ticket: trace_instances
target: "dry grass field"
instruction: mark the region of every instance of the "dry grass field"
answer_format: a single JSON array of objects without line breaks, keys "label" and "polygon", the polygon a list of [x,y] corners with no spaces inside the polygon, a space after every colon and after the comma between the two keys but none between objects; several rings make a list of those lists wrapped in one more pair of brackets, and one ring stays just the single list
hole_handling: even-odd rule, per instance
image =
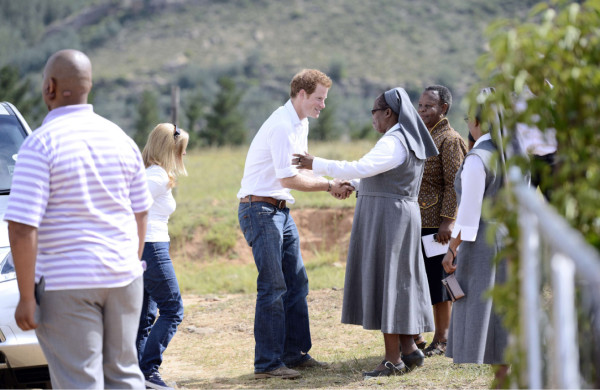
[{"label": "dry grass field", "polygon": [[[302,378],[294,380],[269,379],[256,381],[253,376],[254,341],[253,336],[254,294],[218,295],[184,295],[185,318],[166,353],[161,372],[166,382],[181,389],[231,389],[275,388],[306,389],[318,388],[331,389],[366,388],[403,389],[426,389],[437,388],[474,389],[489,388],[493,377],[492,369],[487,366],[453,364],[450,359],[443,357],[428,358],[424,366],[404,376],[362,380],[362,371],[373,369],[382,358],[383,346],[381,334],[377,331],[367,331],[358,326],[340,324],[343,291],[339,289],[325,289],[310,292],[308,299],[310,312],[313,347],[310,353],[317,359],[331,363],[331,369],[316,369],[303,372]],[[426,334],[427,340],[431,340],[432,334]]]}]

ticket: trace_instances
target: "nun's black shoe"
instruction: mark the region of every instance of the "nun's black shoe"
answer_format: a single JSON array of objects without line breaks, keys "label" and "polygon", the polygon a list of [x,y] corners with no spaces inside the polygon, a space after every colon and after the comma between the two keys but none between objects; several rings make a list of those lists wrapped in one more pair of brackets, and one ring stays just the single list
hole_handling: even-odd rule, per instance
[{"label": "nun's black shoe", "polygon": [[423,335],[418,335],[420,336],[416,339],[414,341],[418,349],[424,350],[427,345],[427,343]]},{"label": "nun's black shoe", "polygon": [[412,353],[408,355],[402,356],[402,360],[404,363],[408,371],[411,371],[418,367],[421,367],[424,363],[425,357],[423,351],[419,349],[417,349]]},{"label": "nun's black shoe", "polygon": [[375,370],[367,372],[363,372],[363,376],[365,379],[379,377],[383,376],[402,375],[406,373],[407,369],[405,365],[402,361],[398,364],[394,365],[392,362],[383,360],[382,364],[384,365],[384,369],[380,370]]}]

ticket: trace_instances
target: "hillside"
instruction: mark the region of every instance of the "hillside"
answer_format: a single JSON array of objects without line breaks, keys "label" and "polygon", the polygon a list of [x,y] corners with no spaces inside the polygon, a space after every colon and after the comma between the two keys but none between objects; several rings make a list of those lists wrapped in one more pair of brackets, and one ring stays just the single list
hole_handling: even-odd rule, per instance
[{"label": "hillside", "polygon": [[267,114],[285,99],[289,80],[294,73],[303,67],[317,67],[329,73],[336,81],[330,93],[331,106],[335,106],[337,120],[343,129],[370,122],[368,108],[376,94],[389,87],[404,86],[415,100],[427,84],[440,83],[449,86],[453,92],[457,108],[451,117],[459,130],[463,130],[458,104],[476,77],[474,66],[477,58],[485,49],[484,29],[495,19],[525,15],[533,1],[503,0],[418,1],[400,0],[333,0],[323,1],[219,0],[84,0],[76,2],[65,0],[30,0],[23,2],[0,0],[3,11],[0,41],[13,43],[10,51],[3,49],[0,65],[17,64],[22,71],[34,75],[36,94],[42,66],[48,54],[59,48],[72,47],[81,49],[90,55],[94,66],[95,88],[94,102],[98,110],[130,131],[136,118],[136,106],[140,92],[150,88],[160,94],[161,120],[168,120],[171,84],[182,88],[181,105],[183,112],[192,99],[199,99],[207,110],[216,91],[216,79],[221,75],[233,76],[243,94],[242,107],[250,132],[255,131]]}]

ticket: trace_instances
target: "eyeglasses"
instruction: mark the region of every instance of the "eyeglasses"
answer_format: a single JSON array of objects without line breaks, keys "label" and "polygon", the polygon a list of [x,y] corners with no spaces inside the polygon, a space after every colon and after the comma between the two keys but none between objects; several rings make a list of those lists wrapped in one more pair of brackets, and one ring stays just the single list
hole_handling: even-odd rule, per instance
[{"label": "eyeglasses", "polygon": [[181,133],[180,127],[179,129],[174,123],[174,138],[177,138]]},{"label": "eyeglasses", "polygon": [[371,110],[371,114],[374,115],[375,113],[375,112],[383,110],[386,110],[390,107],[384,107],[386,108],[381,108],[373,109]]}]

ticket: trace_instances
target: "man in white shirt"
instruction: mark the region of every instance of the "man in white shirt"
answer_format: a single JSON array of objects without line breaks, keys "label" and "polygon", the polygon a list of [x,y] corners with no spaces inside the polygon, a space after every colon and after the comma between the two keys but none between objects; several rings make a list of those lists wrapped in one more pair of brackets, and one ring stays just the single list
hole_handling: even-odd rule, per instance
[{"label": "man in white shirt", "polygon": [[240,200],[238,214],[240,226],[248,243],[252,248],[254,258],[258,271],[254,333],[255,337],[255,379],[274,377],[289,379],[300,377],[300,373],[290,367],[300,368],[323,367],[323,363],[318,362],[308,354],[311,344],[307,303],[308,279],[301,255],[298,231],[286,205],[295,201],[290,193],[291,189],[308,192],[327,191],[338,197],[347,197],[351,191],[347,183],[329,180],[298,169],[291,163],[293,154],[307,151],[308,117],[317,118],[324,107],[328,91],[332,84],[331,79],[323,73],[314,69],[305,69],[295,75],[291,82],[290,100],[273,112],[261,127],[251,143],[247,157],[241,187],[237,195]]}]

